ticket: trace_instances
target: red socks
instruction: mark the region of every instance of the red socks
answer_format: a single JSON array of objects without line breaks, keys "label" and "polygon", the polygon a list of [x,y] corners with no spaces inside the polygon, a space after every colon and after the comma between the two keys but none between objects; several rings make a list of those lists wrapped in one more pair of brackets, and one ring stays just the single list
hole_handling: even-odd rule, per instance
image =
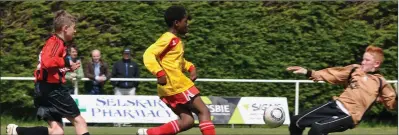
[{"label": "red socks", "polygon": [[158,127],[151,128],[147,130],[147,134],[150,135],[166,135],[175,134],[179,132],[180,130],[179,126],[178,125],[177,120],[175,120],[165,124]]},{"label": "red socks", "polygon": [[214,124],[213,125],[212,121],[201,121],[199,125],[199,127],[202,133],[202,135],[214,135],[216,134]]},{"label": "red socks", "polygon": [[[150,135],[173,135],[180,132],[180,129],[177,122],[179,121],[177,120],[175,120],[165,124],[158,127],[151,128],[147,130],[147,134]],[[215,129],[215,127],[212,121],[201,121],[199,125],[199,127],[202,133],[202,135],[214,135],[216,134]]]}]

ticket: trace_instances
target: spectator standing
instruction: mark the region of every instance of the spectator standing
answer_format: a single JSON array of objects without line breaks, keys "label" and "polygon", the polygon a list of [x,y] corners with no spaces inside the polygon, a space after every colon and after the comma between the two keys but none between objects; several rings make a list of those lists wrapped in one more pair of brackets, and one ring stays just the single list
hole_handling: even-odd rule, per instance
[{"label": "spectator standing", "polygon": [[98,50],[96,49],[91,52],[91,54],[92,60],[88,62],[88,63],[84,65],[84,73],[85,77],[89,78],[92,81],[86,81],[85,83],[85,87],[86,91],[90,94],[102,94],[104,93],[103,88],[106,81],[109,80],[111,75],[108,68],[108,64],[101,59],[101,52]]},{"label": "spectator standing", "polygon": [[[139,78],[139,69],[137,63],[135,63],[132,59],[132,54],[130,49],[126,47],[123,51],[123,56],[122,60],[116,62],[113,66],[112,74],[112,78]],[[139,83],[138,81],[113,81],[111,82],[114,87],[114,91],[115,95],[135,95],[136,91],[138,87]]]}]

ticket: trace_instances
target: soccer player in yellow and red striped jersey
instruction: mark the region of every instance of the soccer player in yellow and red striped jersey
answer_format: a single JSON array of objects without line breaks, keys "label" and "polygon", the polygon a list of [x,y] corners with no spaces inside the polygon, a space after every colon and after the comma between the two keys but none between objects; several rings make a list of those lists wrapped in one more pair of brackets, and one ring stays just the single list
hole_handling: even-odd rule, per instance
[{"label": "soccer player in yellow and red striped jersey", "polygon": [[[203,135],[215,135],[215,128],[210,118],[210,113],[207,107],[201,99],[199,95],[199,91],[195,86],[193,82],[197,77],[195,66],[184,58],[184,44],[177,35],[185,35],[188,31],[188,25],[187,21],[190,19],[184,7],[178,6],[171,6],[166,11],[164,15],[167,24],[169,28],[168,32],[164,33],[160,38],[145,51],[143,58],[144,63],[146,67],[153,75],[157,76],[158,86],[158,94],[163,102],[168,105],[177,116],[180,118],[160,126],[151,128],[147,130],[142,128],[138,130],[138,135],[166,135],[175,134],[192,128],[194,124],[194,118],[191,112],[194,112],[198,117],[200,122],[199,126]],[[184,71],[190,72],[190,78],[184,75]]]}]

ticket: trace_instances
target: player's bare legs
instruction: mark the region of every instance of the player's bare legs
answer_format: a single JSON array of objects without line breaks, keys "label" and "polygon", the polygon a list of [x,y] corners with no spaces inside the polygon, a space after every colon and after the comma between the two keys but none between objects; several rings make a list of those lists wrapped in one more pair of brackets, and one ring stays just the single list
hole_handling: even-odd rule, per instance
[{"label": "player's bare legs", "polygon": [[200,97],[201,96],[196,96],[192,99],[193,101],[193,106],[198,112],[195,113],[197,114],[200,121],[209,121],[211,120],[210,113],[209,109],[207,107]]},{"label": "player's bare legs", "polygon": [[194,123],[194,118],[191,112],[186,106],[188,105],[179,105],[174,109],[171,110],[180,118],[177,121],[177,123],[179,127],[180,131],[184,131],[189,129],[193,127]]},{"label": "player's bare legs", "polygon": [[86,134],[84,133],[88,133],[88,130],[86,122],[84,118],[80,115],[77,116],[73,118],[71,117],[67,117],[68,120],[71,121],[75,128],[76,134],[81,135]]},{"label": "player's bare legs", "polygon": [[165,124],[158,127],[154,127],[147,130],[145,129],[139,129],[138,134],[141,135],[154,135],[175,134],[189,129],[193,127],[194,123],[194,119],[192,114],[186,106],[187,105],[182,105],[180,104],[175,107],[176,108],[171,108],[172,111],[178,116],[179,116],[179,119],[175,120]]},{"label": "player's bare legs", "polygon": [[51,135],[55,134],[60,135],[64,134],[64,131],[63,126],[60,122],[54,121],[48,121],[48,123],[50,127],[48,129],[48,134]]},{"label": "player's bare legs", "polygon": [[194,111],[197,115],[199,119],[200,123],[199,126],[201,131],[203,135],[214,135],[216,134],[214,125],[212,122],[209,109],[207,107],[200,97],[199,94],[192,99],[193,100],[192,104],[196,111]]}]

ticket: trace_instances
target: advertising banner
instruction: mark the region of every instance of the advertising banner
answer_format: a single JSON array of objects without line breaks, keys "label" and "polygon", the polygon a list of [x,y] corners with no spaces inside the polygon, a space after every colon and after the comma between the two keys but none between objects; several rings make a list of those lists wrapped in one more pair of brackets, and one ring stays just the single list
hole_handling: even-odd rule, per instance
[{"label": "advertising banner", "polygon": [[[103,95],[72,95],[80,110],[82,115],[88,123],[165,123],[178,118],[165,103],[160,100],[158,96],[139,96]],[[286,119],[284,124],[290,124],[287,100],[285,97],[227,97],[205,96],[201,97],[211,113],[211,118],[214,124],[264,124],[263,115],[265,109],[270,106],[280,106],[284,108]],[[194,115],[196,123],[198,123],[198,119],[196,115]],[[68,120],[64,119],[64,122],[69,122]]]}]

